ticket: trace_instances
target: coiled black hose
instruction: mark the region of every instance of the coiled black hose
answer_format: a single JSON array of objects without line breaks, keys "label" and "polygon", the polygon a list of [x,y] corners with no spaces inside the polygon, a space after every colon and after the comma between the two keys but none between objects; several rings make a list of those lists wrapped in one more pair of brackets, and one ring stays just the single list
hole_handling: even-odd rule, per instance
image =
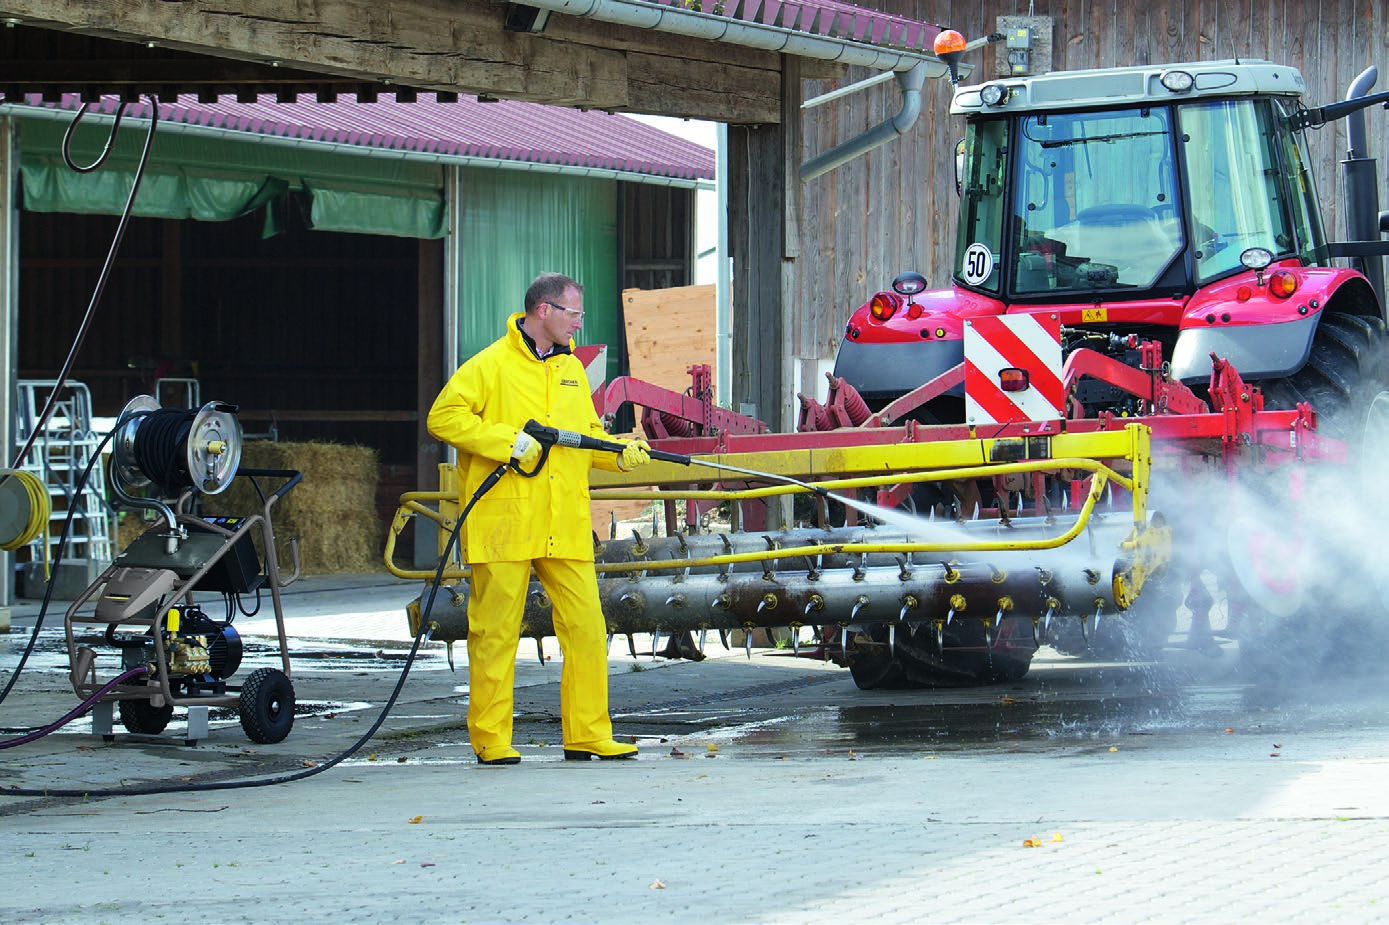
[{"label": "coiled black hose", "polygon": [[141,418],[133,442],[133,456],[140,470],[166,494],[172,495],[192,485],[191,476],[183,463],[186,458],[185,448],[197,411],[184,409],[162,408],[151,411]]}]

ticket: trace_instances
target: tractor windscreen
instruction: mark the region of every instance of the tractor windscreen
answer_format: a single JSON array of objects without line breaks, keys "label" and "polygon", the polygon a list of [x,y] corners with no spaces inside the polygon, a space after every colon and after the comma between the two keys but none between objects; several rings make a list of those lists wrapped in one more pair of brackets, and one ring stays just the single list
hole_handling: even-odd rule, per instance
[{"label": "tractor windscreen", "polygon": [[1013,263],[1012,293],[1023,297],[1061,290],[1144,289],[1151,287],[1183,249],[1184,237],[1175,192],[1177,188],[1170,110],[1154,107],[1079,113],[1055,113],[1025,116],[1018,121],[1014,167],[1014,236],[1019,251]]}]

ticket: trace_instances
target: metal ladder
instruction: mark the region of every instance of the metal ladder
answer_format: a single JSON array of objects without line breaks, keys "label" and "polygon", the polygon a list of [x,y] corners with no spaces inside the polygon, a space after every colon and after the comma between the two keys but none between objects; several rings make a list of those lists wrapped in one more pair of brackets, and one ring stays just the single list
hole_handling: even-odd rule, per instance
[{"label": "metal ladder", "polygon": [[[85,485],[80,484],[83,472],[101,444],[102,437],[93,430],[91,396],[85,384],[71,381],[64,384],[54,411],[19,467],[33,474],[47,486],[51,510],[48,530],[29,544],[31,562],[41,565],[45,580],[61,537],[64,523],[71,512],[72,520],[63,562],[86,561],[90,570],[100,571],[113,560],[114,512],[106,502],[105,469],[100,461],[93,465]],[[56,380],[21,380],[17,382],[16,434],[19,447],[27,442],[57,384]]]}]

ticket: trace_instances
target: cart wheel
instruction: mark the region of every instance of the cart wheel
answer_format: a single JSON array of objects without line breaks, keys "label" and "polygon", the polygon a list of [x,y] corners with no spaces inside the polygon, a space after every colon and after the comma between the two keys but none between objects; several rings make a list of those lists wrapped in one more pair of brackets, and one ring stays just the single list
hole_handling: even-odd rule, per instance
[{"label": "cart wheel", "polygon": [[248,738],[255,743],[268,744],[280,742],[287,736],[293,724],[295,701],[293,686],[289,678],[279,669],[261,668],[251,674],[242,688],[239,701],[240,723]]},{"label": "cart wheel", "polygon": [[129,733],[155,735],[164,731],[172,717],[174,707],[169,703],[156,707],[148,700],[122,700],[118,702],[119,716],[122,724]]}]

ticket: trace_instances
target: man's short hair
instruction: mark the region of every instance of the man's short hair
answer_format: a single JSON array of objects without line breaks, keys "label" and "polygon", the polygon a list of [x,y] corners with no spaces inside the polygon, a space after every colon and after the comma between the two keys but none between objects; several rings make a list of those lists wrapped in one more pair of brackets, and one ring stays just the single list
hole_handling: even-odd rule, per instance
[{"label": "man's short hair", "polygon": [[542,303],[560,300],[568,289],[574,289],[582,294],[583,286],[568,276],[553,272],[547,272],[539,275],[529,286],[524,297],[524,308],[527,313],[533,313]]}]

